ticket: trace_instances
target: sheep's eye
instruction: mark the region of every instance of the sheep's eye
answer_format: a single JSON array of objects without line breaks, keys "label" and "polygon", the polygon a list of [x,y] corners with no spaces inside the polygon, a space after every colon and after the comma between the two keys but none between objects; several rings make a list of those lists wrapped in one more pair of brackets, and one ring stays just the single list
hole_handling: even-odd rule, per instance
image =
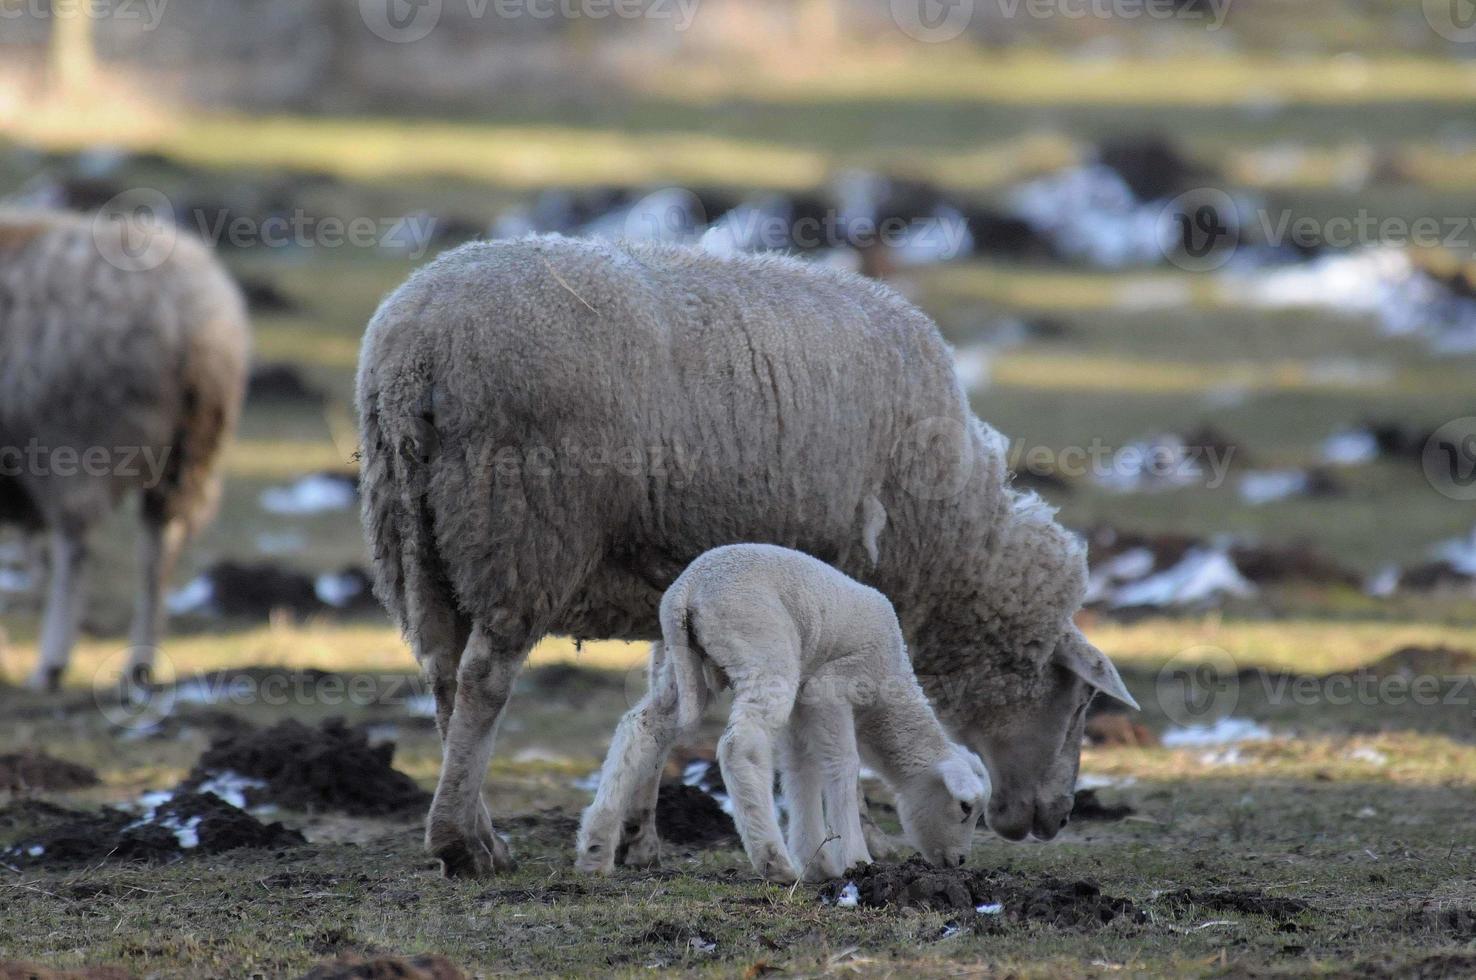
[{"label": "sheep's eye", "polygon": [[961,802],[960,805],[962,811],[963,819],[966,821],[972,816],[973,808],[971,803],[967,802]]}]

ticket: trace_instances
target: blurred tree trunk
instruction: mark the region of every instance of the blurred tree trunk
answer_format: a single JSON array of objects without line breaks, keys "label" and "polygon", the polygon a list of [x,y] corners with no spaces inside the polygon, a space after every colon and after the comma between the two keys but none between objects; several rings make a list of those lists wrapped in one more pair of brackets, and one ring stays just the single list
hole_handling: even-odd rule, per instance
[{"label": "blurred tree trunk", "polygon": [[74,95],[91,87],[96,71],[96,56],[94,44],[92,17],[89,12],[89,0],[52,0],[52,19],[50,53],[51,82],[53,90],[65,96]]}]

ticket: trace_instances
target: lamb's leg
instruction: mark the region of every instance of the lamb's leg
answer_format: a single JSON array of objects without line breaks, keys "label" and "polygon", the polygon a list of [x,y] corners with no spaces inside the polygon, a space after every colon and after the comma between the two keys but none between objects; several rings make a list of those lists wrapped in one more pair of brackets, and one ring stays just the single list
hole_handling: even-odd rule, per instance
[{"label": "lamb's leg", "polygon": [[139,583],[133,620],[130,632],[130,655],[124,683],[147,684],[164,624],[164,592],[185,539],[185,524],[179,520],[168,520],[146,500],[138,544]]},{"label": "lamb's leg", "polygon": [[781,768],[781,779],[788,808],[787,845],[792,860],[806,880],[824,880],[833,876],[824,846],[830,834],[826,826],[822,794],[823,772],[813,744],[814,732],[806,713],[797,710],[782,741],[784,764]]},{"label": "lamb's leg", "polygon": [[894,858],[900,852],[896,842],[870,818],[864,791],[858,782],[853,791],[857,801],[857,810],[866,847],[875,860],[888,860]]},{"label": "lamb's leg", "polygon": [[[708,703],[709,693],[704,684],[692,693],[695,720],[685,729],[662,728],[655,732],[658,740],[656,758],[646,769],[631,805],[627,810],[619,857],[624,865],[630,867],[654,867],[660,864],[660,845],[656,814],[662,773],[671,750],[676,744],[689,740],[700,725],[700,718]],[[681,713],[671,675],[661,669],[665,661],[664,646],[660,643],[653,645],[651,689],[659,693],[663,718],[680,718]]]},{"label": "lamb's leg", "polygon": [[838,707],[827,716],[824,731],[825,756],[823,793],[827,825],[840,839],[833,843],[834,877],[859,864],[868,863],[872,860],[861,822],[860,798],[858,794],[860,763],[852,712],[848,707]]},{"label": "lamb's leg", "polygon": [[526,640],[491,636],[482,623],[475,624],[457,670],[454,703],[445,731],[441,774],[427,823],[426,841],[428,850],[441,861],[447,877],[479,876],[515,868],[509,849],[496,833],[481,795],[481,788],[494,746],[497,723],[509,699],[514,680],[531,646]]},{"label": "lamb's leg", "polygon": [[58,689],[76,639],[83,600],[83,566],[87,551],[85,534],[77,528],[59,528],[52,532],[50,543],[51,576],[40,638],[38,663],[28,685],[35,690],[54,691]]},{"label": "lamb's leg", "polygon": [[728,727],[718,744],[718,757],[726,785],[733,802],[736,825],[752,864],[762,877],[776,881],[795,881],[798,876],[789,857],[776,820],[773,795],[775,734],[787,721],[787,710],[781,715],[759,700],[749,700],[741,692],[735,703]]}]

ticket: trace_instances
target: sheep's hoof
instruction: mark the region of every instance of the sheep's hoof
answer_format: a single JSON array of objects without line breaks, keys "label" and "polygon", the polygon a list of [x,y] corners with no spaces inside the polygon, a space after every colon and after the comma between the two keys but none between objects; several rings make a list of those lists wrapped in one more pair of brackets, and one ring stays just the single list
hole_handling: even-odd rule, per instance
[{"label": "sheep's hoof", "polygon": [[50,667],[38,667],[34,673],[27,680],[26,687],[33,692],[52,694],[59,692],[62,673],[62,668]]},{"label": "sheep's hoof", "polygon": [[432,855],[441,861],[444,876],[448,878],[473,878],[488,877],[499,872],[508,872],[516,870],[517,866],[506,843],[494,833],[479,832],[471,837],[451,840],[432,848]]},{"label": "sheep's hoof", "polygon": [[575,865],[576,871],[586,874],[603,875],[608,875],[614,872],[615,863],[613,855],[600,845],[594,847],[581,849],[576,859]]}]

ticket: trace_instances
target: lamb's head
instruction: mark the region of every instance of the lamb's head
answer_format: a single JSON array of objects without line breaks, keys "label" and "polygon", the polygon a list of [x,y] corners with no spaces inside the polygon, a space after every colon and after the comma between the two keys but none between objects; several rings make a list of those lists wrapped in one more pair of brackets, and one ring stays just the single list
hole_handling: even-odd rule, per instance
[{"label": "lamb's head", "polygon": [[932,693],[940,717],[952,733],[982,757],[991,775],[992,791],[986,819],[990,829],[1006,839],[1019,840],[1031,834],[1044,841],[1053,838],[1067,822],[1072,807],[1087,706],[1098,690],[1137,709],[1114,666],[1102,652],[1089,643],[1072,621],[1086,591],[1086,547],[1054,519],[1053,511],[1030,495],[1014,499],[1014,507],[986,588],[982,589],[972,615],[983,631],[970,638],[973,651],[968,665],[958,668],[969,674],[950,691],[945,677]]},{"label": "lamb's head", "polygon": [[928,862],[938,867],[962,866],[970,853],[974,831],[987,803],[990,785],[988,772],[978,758],[962,746],[948,741],[945,753],[934,765],[919,772],[897,788],[898,813],[906,838]]}]

